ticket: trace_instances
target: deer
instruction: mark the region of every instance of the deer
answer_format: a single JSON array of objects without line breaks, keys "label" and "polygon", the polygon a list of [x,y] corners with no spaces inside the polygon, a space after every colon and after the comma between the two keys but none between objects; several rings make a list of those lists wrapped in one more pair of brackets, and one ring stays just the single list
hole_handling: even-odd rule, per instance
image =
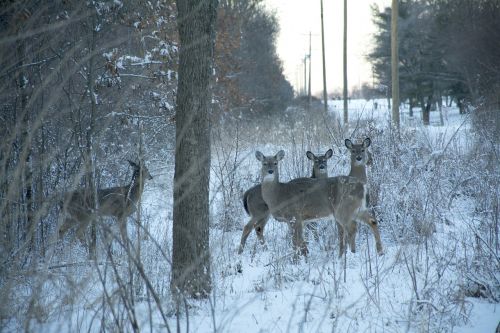
[{"label": "deer", "polygon": [[371,144],[371,138],[365,138],[361,144],[353,144],[350,139],[345,139],[345,147],[349,150],[351,159],[350,170],[349,176],[356,177],[361,181],[367,183],[367,176],[366,167],[372,164],[373,160],[372,155],[368,150],[368,148]]},{"label": "deer", "polygon": [[[348,175],[349,176],[357,178],[360,181],[367,184],[367,174],[366,167],[372,164],[373,161],[371,153],[368,150],[368,148],[371,144],[371,138],[365,138],[361,144],[353,144],[350,139],[345,139],[345,147],[349,150],[351,162],[350,163],[350,171]],[[343,253],[345,250],[343,228],[338,228],[339,235],[339,239],[340,253]],[[369,194],[367,190],[366,197],[366,203],[369,207]],[[357,232],[356,226],[357,226],[355,222],[352,222],[354,226],[354,239]]]},{"label": "deer", "polygon": [[[307,256],[308,251],[306,243],[303,238],[303,227],[305,223],[328,217],[332,217],[339,225],[347,237],[351,251],[355,252],[355,221],[362,221],[371,227],[375,238],[377,253],[383,254],[382,244],[376,220],[367,207],[366,202],[367,184],[354,177],[344,176],[329,177],[323,179],[303,178],[287,183],[280,183],[279,178],[279,172],[278,163],[284,158],[285,152],[281,149],[275,156],[266,156],[258,150],[255,155],[261,163],[261,175],[262,181],[261,185],[262,197],[269,208],[270,214],[277,220],[291,224],[293,229],[292,243],[296,254]],[[345,253],[339,253],[340,257]]]},{"label": "deer", "polygon": [[137,204],[141,198],[144,188],[145,180],[150,180],[153,178],[142,160],[137,163],[128,161],[133,168],[132,180],[128,185],[101,189],[97,189],[95,203],[91,202],[91,197],[83,190],[72,191],[65,194],[62,203],[62,208],[64,219],[59,229],[59,236],[60,240],[70,229],[76,229],[76,236],[85,247],[85,232],[90,223],[98,217],[113,217],[117,219],[123,242],[127,241],[127,227],[126,220],[137,208]]},{"label": "deer", "polygon": [[[254,229],[261,244],[265,244],[265,240],[263,235],[264,229],[269,219],[270,215],[269,209],[262,197],[261,183],[247,190],[244,194],[243,199],[243,203],[245,210],[250,217],[249,222],[244,227],[242,234],[238,254],[242,253],[247,239],[252,230]],[[306,151],[306,157],[313,162],[313,166],[311,178],[328,178],[328,161],[333,155],[333,149],[329,149],[322,155],[316,155],[310,151]]]}]

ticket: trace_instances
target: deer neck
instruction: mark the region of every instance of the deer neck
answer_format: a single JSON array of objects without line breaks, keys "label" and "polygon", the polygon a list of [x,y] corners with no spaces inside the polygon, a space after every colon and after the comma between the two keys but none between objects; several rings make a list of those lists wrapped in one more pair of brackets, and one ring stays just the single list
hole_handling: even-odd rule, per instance
[{"label": "deer neck", "polygon": [[360,181],[366,183],[367,181],[366,165],[357,165],[353,163],[351,163],[351,169],[349,175],[349,176],[358,178]]},{"label": "deer neck", "polygon": [[264,176],[261,184],[262,190],[262,196],[264,200],[267,204],[272,206],[277,202],[277,198],[279,197],[281,190],[283,184],[279,182],[279,174],[277,173],[272,177],[269,175]]},{"label": "deer neck", "polygon": [[142,194],[144,186],[144,179],[140,179],[140,177],[138,173],[134,173],[132,180],[129,186],[128,185],[128,190],[127,197],[134,201],[138,201],[140,198]]},{"label": "deer neck", "polygon": [[325,168],[324,171],[318,170],[315,168],[314,167],[312,173],[311,178],[321,179],[326,178],[328,178],[327,170]]}]

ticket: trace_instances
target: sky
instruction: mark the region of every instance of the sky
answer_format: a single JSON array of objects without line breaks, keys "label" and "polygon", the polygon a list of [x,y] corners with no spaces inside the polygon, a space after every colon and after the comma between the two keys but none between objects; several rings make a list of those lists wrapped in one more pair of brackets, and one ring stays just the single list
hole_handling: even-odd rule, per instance
[{"label": "sky", "polygon": [[[280,31],[277,43],[278,54],[283,62],[285,75],[296,91],[304,84],[304,74],[303,59],[309,48],[309,32],[312,32],[312,63],[312,93],[319,96],[323,90],[321,44],[320,0],[265,0],[266,7],[275,12],[280,24]],[[372,83],[372,76],[371,65],[366,61],[365,57],[372,47],[371,35],[375,30],[372,20],[371,4],[376,3],[381,9],[390,5],[391,0],[348,0],[348,87],[358,86],[364,82]],[[341,91],[343,84],[343,0],[323,0],[324,15],[327,91],[331,92],[335,90]]]}]

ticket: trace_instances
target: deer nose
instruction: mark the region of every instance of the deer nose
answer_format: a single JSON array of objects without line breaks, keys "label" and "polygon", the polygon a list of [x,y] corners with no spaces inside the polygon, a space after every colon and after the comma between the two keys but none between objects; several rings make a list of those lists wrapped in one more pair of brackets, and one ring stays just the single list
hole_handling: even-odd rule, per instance
[{"label": "deer nose", "polygon": [[325,169],[325,166],[324,165],[320,165],[319,168],[320,169]]},{"label": "deer nose", "polygon": [[274,171],[271,169],[269,170],[268,171],[269,174],[273,174]]},{"label": "deer nose", "polygon": [[362,159],[362,157],[361,156],[357,156],[356,159],[357,161],[361,161]]}]

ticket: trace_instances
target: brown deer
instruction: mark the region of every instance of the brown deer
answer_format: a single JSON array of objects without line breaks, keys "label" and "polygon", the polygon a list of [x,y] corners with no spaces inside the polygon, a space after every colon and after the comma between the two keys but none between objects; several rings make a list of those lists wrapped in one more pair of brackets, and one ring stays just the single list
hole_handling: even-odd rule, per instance
[{"label": "brown deer", "polygon": [[256,157],[262,164],[261,172],[262,180],[261,189],[263,198],[268,207],[270,212],[276,220],[293,224],[293,244],[295,249],[305,255],[308,251],[306,243],[303,238],[303,225],[308,222],[327,217],[333,217],[347,235],[351,251],[355,252],[355,221],[362,221],[370,226],[374,234],[378,253],[383,254],[382,245],[376,220],[367,208],[366,201],[366,184],[353,177],[347,176],[330,177],[323,179],[303,178],[287,183],[279,182],[278,162],[283,159],[285,154],[282,149],[274,156],[266,156],[257,150]]},{"label": "brown deer", "polygon": [[[250,217],[250,221],[245,226],[243,230],[238,253],[242,253],[247,239],[252,230],[255,230],[258,238],[261,243],[264,244],[265,240],[263,235],[264,229],[270,216],[269,208],[262,197],[261,185],[257,184],[245,192],[243,198],[243,202],[245,210]],[[306,155],[309,160],[313,161],[313,168],[311,178],[328,178],[328,160],[332,157],[333,153],[332,149],[328,149],[324,155],[317,155],[307,150]]]},{"label": "brown deer", "polygon": [[[351,160],[350,167],[350,171],[349,176],[356,178],[367,185],[367,166],[372,165],[372,156],[368,149],[371,144],[371,138],[365,138],[361,144],[353,144],[350,139],[345,139],[345,145],[349,151]],[[343,229],[339,227],[339,244],[341,253],[343,253],[345,250]],[[354,239],[357,232],[357,224],[353,221],[352,226],[353,224]],[[369,194],[367,189],[366,198],[366,203],[369,208]]]},{"label": "brown deer", "polygon": [[127,217],[136,211],[137,204],[141,197],[143,192],[145,180],[149,180],[153,178],[142,161],[137,164],[131,161],[128,161],[133,168],[132,180],[129,185],[100,189],[97,190],[97,197],[94,204],[89,195],[82,190],[78,190],[66,193],[62,203],[62,208],[64,216],[64,220],[59,229],[59,237],[62,238],[67,231],[71,229],[76,229],[76,235],[85,246],[85,232],[90,223],[98,217],[107,216],[116,217],[124,243],[127,239]]},{"label": "brown deer", "polygon": [[366,183],[367,179],[366,166],[372,165],[372,156],[368,149],[371,144],[371,138],[365,138],[361,144],[353,144],[350,139],[345,139],[345,145],[350,152],[351,162],[351,167],[349,175],[350,176],[358,178],[361,181]]}]

